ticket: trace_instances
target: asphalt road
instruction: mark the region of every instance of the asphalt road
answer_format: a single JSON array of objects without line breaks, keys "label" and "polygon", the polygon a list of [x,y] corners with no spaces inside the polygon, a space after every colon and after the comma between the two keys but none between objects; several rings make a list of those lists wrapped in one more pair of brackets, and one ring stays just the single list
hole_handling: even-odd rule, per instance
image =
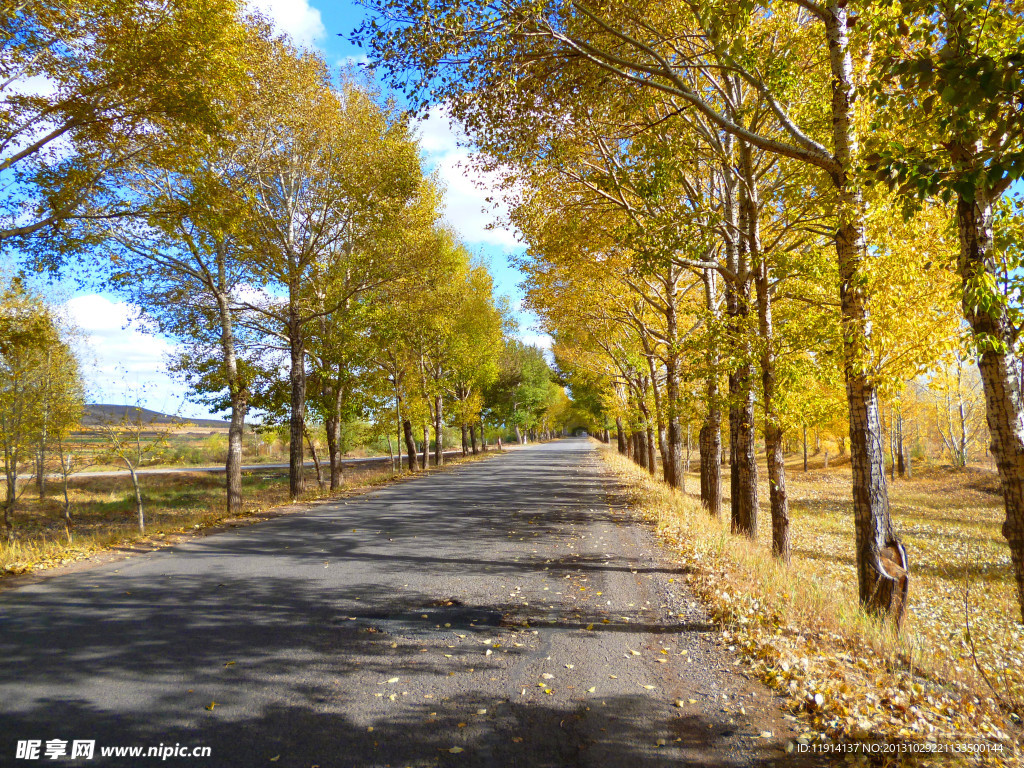
[{"label": "asphalt road", "polygon": [[[686,591],[679,573],[657,551],[648,531],[621,511],[622,502],[587,440],[562,440],[390,485],[360,496],[0,593],[0,765],[225,766],[596,766],[757,765],[779,757],[790,732],[768,692],[745,679]],[[55,740],[96,742],[94,759],[16,760],[18,740]],[[100,757],[101,747],[209,747],[210,757]]]}]

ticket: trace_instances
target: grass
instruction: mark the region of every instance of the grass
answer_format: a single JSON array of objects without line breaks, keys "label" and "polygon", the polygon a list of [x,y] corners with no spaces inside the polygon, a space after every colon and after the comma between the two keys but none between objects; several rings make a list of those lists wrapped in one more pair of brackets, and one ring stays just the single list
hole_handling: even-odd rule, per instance
[{"label": "grass", "polygon": [[[758,543],[729,533],[728,522],[711,519],[696,497],[672,491],[626,459],[606,450],[603,454],[614,473],[624,482],[629,503],[643,511],[678,557],[691,586],[721,624],[726,642],[746,659],[761,678],[785,697],[788,707],[807,729],[800,740],[979,743],[1002,746],[1002,753],[934,756],[939,765],[957,761],[1005,764],[1018,760],[1019,721],[1011,703],[1024,695],[1024,643],[1007,547],[1001,536],[1002,505],[992,473],[978,470],[930,470],[911,480],[891,483],[890,496],[897,529],[907,546],[913,580],[907,620],[901,634],[861,612],[857,599],[849,467],[803,471],[790,466],[788,488],[791,505],[793,561],[788,567],[775,561],[768,550],[771,537],[767,485],[762,484]],[[969,601],[971,630],[978,658],[995,690],[979,675],[965,634],[964,595]],[[905,755],[893,761],[926,762],[929,756]],[[689,477],[690,487],[699,484],[698,476]]]},{"label": "grass", "polygon": [[[143,536],[138,529],[133,488],[127,476],[91,477],[72,478],[69,493],[72,504],[73,526],[70,541],[64,526],[62,499],[59,483],[49,482],[47,495],[41,501],[34,496],[34,486],[26,490],[14,515],[15,541],[0,541],[0,578],[54,567],[88,558],[108,550],[140,545],[157,546],[176,535],[218,526],[228,521],[257,520],[289,504],[287,472],[280,470],[260,470],[243,474],[244,509],[240,515],[228,516],[225,511],[224,475],[208,473],[141,475],[147,532]],[[386,469],[368,467],[346,467],[345,483],[336,495],[341,496],[362,491],[407,475],[394,475],[388,464]],[[312,469],[306,472],[307,492],[300,501],[313,501],[332,496],[329,491],[318,489]],[[428,471],[444,471],[445,467],[494,455],[487,453],[474,457],[449,459],[442,468],[433,467]]]}]

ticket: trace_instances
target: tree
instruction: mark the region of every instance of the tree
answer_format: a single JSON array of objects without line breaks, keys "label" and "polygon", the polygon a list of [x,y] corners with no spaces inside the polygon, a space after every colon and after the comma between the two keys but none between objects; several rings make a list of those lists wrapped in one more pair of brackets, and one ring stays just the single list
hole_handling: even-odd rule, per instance
[{"label": "tree", "polygon": [[123,464],[129,473],[134,493],[137,520],[140,534],[145,534],[145,521],[143,500],[138,470],[145,461],[157,458],[166,447],[169,437],[177,426],[185,422],[176,418],[160,424],[155,417],[147,418],[142,404],[144,393],[140,391],[134,397],[128,396],[126,400],[133,400],[134,404],[125,406],[119,419],[101,422],[96,428],[117,460]]},{"label": "tree", "polygon": [[[13,514],[24,486],[19,484],[20,472],[48,438],[63,436],[72,425],[77,423],[83,398],[81,377],[77,360],[70,346],[67,330],[60,327],[52,311],[39,296],[28,290],[20,277],[14,277],[0,294],[0,445],[3,451],[5,494],[3,503],[5,528],[9,540],[14,536]],[[37,465],[37,473],[45,472],[45,467]]]},{"label": "tree", "polygon": [[[421,189],[423,180],[415,144],[404,121],[390,108],[379,105],[368,90],[347,79],[335,91],[321,59],[307,52],[299,54],[279,45],[274,56],[274,78],[263,95],[262,114],[249,125],[247,159],[252,180],[252,215],[247,222],[250,262],[259,280],[272,292],[261,300],[244,303],[253,315],[265,318],[252,324],[259,332],[277,336],[287,342],[290,352],[290,494],[294,498],[301,494],[306,385],[306,326],[335,309],[356,293],[386,283],[401,265],[401,255],[375,246],[375,238],[394,225]],[[325,291],[340,275],[353,276],[347,290],[328,299]]]},{"label": "tree", "polygon": [[[955,202],[959,247],[955,268],[960,277],[963,313],[973,332],[986,399],[986,415],[1007,511],[1003,531],[1009,545],[1017,583],[1021,615],[1024,620],[1024,396],[1013,353],[1020,323],[999,284],[1004,267],[993,229],[994,211],[1012,182],[1024,175],[1024,132],[1021,128],[1024,111],[1024,49],[1021,44],[1019,6],[998,0],[972,0],[954,3],[943,0],[905,0],[880,3],[873,30],[877,47],[871,91],[880,110],[877,126],[912,123],[916,130],[893,136],[882,130],[873,151],[865,160],[870,171],[911,198],[936,197]],[[899,89],[890,86],[895,72]],[[895,26],[899,34],[883,33]]]},{"label": "tree", "polygon": [[[217,129],[216,101],[224,78],[236,71],[232,57],[237,5],[233,0],[69,0],[60,3],[7,0],[0,15],[0,170],[4,177],[5,195],[0,204],[0,244],[38,245],[38,257],[50,265],[58,255],[51,238],[76,221],[96,221],[131,213],[135,203],[121,188],[124,177],[142,166],[160,166],[184,146]],[[35,235],[43,236],[43,243],[25,243]]]}]

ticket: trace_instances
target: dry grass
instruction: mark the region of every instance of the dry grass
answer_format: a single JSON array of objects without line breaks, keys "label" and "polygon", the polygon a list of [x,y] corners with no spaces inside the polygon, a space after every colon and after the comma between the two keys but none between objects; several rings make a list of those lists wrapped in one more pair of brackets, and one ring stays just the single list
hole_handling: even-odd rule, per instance
[{"label": "dry grass", "polygon": [[[225,496],[223,475],[210,473],[141,475],[146,523],[146,535],[139,535],[133,490],[128,476],[72,478],[69,496],[72,503],[73,527],[70,541],[62,519],[63,500],[58,482],[49,483],[47,496],[41,501],[33,495],[34,488],[27,490],[14,516],[15,538],[14,542],[0,541],[0,577],[31,572],[85,559],[112,548],[141,544],[159,545],[166,537],[213,527],[231,521],[257,520],[268,512],[289,504],[287,472],[279,470],[263,470],[243,474],[244,509],[242,514],[229,517],[224,510]],[[408,475],[394,475],[389,464],[386,469],[370,468],[346,468],[346,481],[337,496],[357,493]],[[313,470],[306,470],[307,492],[301,501],[329,498],[332,493],[318,490]],[[448,458],[442,468],[431,467],[431,472],[493,455],[489,453],[474,457]]]},{"label": "dry grass", "polygon": [[[985,742],[1003,746],[1003,752],[982,755],[892,756],[892,762],[961,762],[1008,764],[1018,760],[1018,724],[977,672],[965,640],[964,594],[969,585],[971,627],[980,659],[1004,701],[1024,688],[1022,629],[1010,574],[1008,550],[1000,535],[1001,502],[984,472],[934,472],[909,482],[896,482],[890,493],[897,526],[907,546],[914,576],[908,620],[899,636],[864,614],[858,607],[853,556],[853,528],[849,468],[790,473],[794,558],[789,568],[774,561],[766,545],[729,534],[728,525],[708,516],[695,497],[676,493],[612,451],[603,452],[608,464],[627,485],[631,504],[647,512],[688,573],[688,581],[723,626],[726,640],[749,661],[761,678],[778,690],[808,729],[801,740],[874,741],[909,744]],[[766,487],[762,486],[759,539],[769,543],[771,534]]]}]

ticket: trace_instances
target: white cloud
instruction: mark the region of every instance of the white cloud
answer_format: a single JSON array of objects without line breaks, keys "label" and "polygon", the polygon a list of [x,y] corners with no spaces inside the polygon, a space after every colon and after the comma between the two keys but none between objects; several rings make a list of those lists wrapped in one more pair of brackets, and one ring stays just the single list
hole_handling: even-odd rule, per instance
[{"label": "white cloud", "polygon": [[553,341],[552,337],[544,333],[539,333],[527,331],[526,332],[520,331],[518,334],[519,339],[524,343],[538,347],[546,351],[550,351],[553,345]]},{"label": "white cloud", "polygon": [[270,20],[278,31],[287,33],[297,44],[314,47],[326,36],[327,32],[322,20],[320,11],[309,4],[308,0],[246,0],[249,7],[260,12]]},{"label": "white cloud", "polygon": [[135,314],[130,304],[112,301],[98,293],[74,297],[65,303],[66,312],[85,337],[87,348],[83,350],[83,365],[90,400],[118,404],[133,404],[140,399],[145,407],[192,417],[208,417],[207,410],[184,402],[183,387],[166,372],[166,358],[176,347],[164,338],[141,332],[131,321]]},{"label": "white cloud", "polygon": [[[496,246],[506,252],[522,250],[523,246],[517,239],[514,229],[500,224],[507,216],[507,209],[500,201],[499,179],[497,174],[482,172],[472,166],[470,149],[459,145],[464,136],[458,126],[452,125],[445,109],[433,109],[428,118],[419,121],[418,128],[421,146],[425,154],[428,167],[434,171],[445,188],[445,218],[466,243],[471,244]],[[494,196],[498,203],[488,202],[487,196]]]}]

